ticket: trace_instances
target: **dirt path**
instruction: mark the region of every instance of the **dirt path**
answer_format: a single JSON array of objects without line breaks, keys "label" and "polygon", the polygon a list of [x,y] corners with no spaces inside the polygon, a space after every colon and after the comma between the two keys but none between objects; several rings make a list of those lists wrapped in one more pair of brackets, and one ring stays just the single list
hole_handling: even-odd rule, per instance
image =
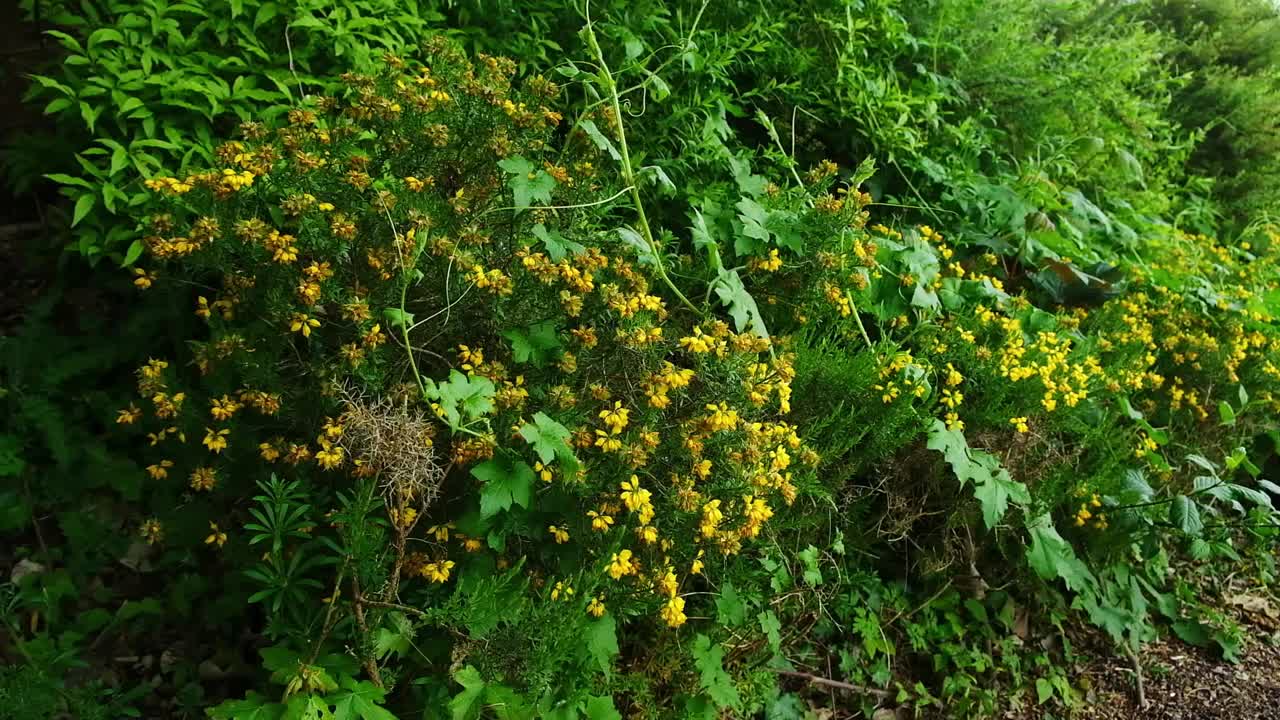
[{"label": "dirt path", "polygon": [[1092,686],[1080,717],[1101,720],[1280,720],[1280,648],[1273,643],[1280,639],[1259,635],[1248,640],[1240,663],[1233,665],[1218,658],[1213,651],[1187,645],[1175,639],[1154,644],[1144,650],[1146,709],[1139,708],[1134,690],[1132,668],[1123,657],[1096,660],[1086,667],[1081,675]]}]

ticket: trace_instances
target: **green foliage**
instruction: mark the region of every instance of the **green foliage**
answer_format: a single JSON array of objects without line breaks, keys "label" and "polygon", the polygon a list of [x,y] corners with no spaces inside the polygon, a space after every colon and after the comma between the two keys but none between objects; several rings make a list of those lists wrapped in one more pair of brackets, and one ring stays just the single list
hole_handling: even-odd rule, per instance
[{"label": "green foliage", "polygon": [[[25,11],[58,28],[46,32],[63,52],[58,61],[34,74],[29,100],[42,108],[58,131],[63,150],[52,165],[42,163],[40,172],[59,185],[74,207],[67,224],[76,229],[74,249],[93,262],[105,256],[128,266],[137,255],[131,244],[138,238],[127,218],[146,199],[141,181],[164,169],[187,168],[212,162],[215,139],[224,136],[233,123],[277,117],[306,96],[338,91],[342,72],[367,70],[382,54],[418,44],[432,17],[416,4],[383,0],[287,3],[270,0],[220,0],[213,2],[168,4],[131,0],[95,4],[24,1]],[[35,179],[14,173],[34,164],[18,158],[10,161],[10,183],[21,190],[33,186]],[[23,137],[11,139],[15,155],[37,148]]]},{"label": "green foliage", "polygon": [[[35,72],[31,95],[71,143],[44,163],[10,162],[13,184],[33,186],[32,167],[62,186],[76,254],[129,267],[84,276],[110,300],[90,313],[50,298],[1,347],[6,427],[0,438],[0,531],[42,568],[15,584],[5,626],[24,656],[0,673],[0,695],[45,713],[132,703],[100,687],[55,682],[74,660],[180,626],[198,627],[219,663],[243,653],[217,639],[248,627],[263,668],[241,700],[187,667],[184,703],[217,718],[516,718],[807,717],[830,696],[802,684],[808,674],[873,688],[839,710],[871,716],[878,701],[982,717],[1040,704],[1067,711],[1082,697],[1068,677],[1078,621],[1133,653],[1165,631],[1238,659],[1243,631],[1221,605],[1224,575],[1274,583],[1278,487],[1268,480],[1280,400],[1280,235],[1268,224],[1271,70],[1273,16],[1247,3],[1158,3],[1167,13],[1120,3],[903,2],[598,2],[580,16],[545,0],[394,5],[377,0],[293,5],[242,0],[191,7],[118,2],[53,8],[66,63]],[[140,594],[113,586],[115,565],[164,575],[163,590]],[[472,58],[424,29],[429,23],[480,52]]]}]

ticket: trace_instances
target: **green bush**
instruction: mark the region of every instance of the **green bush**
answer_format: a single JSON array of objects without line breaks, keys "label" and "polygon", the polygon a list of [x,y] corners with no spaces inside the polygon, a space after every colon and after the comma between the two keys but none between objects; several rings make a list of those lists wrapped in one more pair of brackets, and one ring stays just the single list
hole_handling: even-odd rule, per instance
[{"label": "green bush", "polygon": [[74,249],[93,261],[104,255],[129,264],[140,249],[130,224],[119,222],[146,197],[139,181],[162,169],[211,163],[214,141],[227,136],[238,122],[279,115],[309,95],[333,92],[339,85],[339,75],[348,70],[365,70],[383,53],[418,44],[430,18],[419,13],[416,3],[385,0],[285,3],[268,0],[220,0],[216,2],[182,3],[118,0],[107,3],[24,1],[26,11],[56,28],[46,32],[64,51],[54,65],[35,72],[29,97],[55,125],[59,148],[51,165],[39,131],[34,144],[24,135],[10,140],[9,183],[19,192],[29,189],[42,172],[61,186],[72,207],[68,223],[76,229]]}]

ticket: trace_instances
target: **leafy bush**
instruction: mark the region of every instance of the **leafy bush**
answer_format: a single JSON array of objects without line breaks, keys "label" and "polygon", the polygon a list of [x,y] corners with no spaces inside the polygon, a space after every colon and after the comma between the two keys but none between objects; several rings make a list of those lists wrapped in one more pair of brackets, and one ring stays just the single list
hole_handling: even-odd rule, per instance
[{"label": "leafy bush", "polygon": [[[367,69],[380,53],[417,44],[427,23],[415,3],[363,0],[290,4],[264,0],[221,0],[211,3],[159,3],[147,1],[115,0],[105,3],[40,2],[39,19],[60,29],[47,31],[65,53],[54,66],[32,76],[30,101],[42,104],[62,143],[52,168],[43,157],[25,158],[23,152],[41,153],[44,148],[19,135],[12,143],[10,182],[19,192],[30,188],[36,179],[21,170],[35,167],[62,186],[73,207],[69,221],[76,230],[76,251],[93,260],[104,254],[131,262],[139,249],[127,223],[118,222],[146,198],[139,180],[167,167],[212,163],[215,139],[228,136],[235,123],[284,113],[307,95],[334,91],[341,71]],[[36,0],[25,0],[24,9],[35,17]]]},{"label": "leafy bush", "polygon": [[[483,50],[469,55],[441,35],[320,82],[305,99],[249,98],[234,141],[217,120],[189,156],[119,173],[140,188],[114,231],[137,239],[125,271],[100,270],[92,284],[132,285],[134,299],[106,312],[131,318],[129,339],[82,361],[105,391],[82,407],[61,398],[41,419],[25,405],[60,386],[22,362],[51,330],[26,333],[10,359],[16,426],[0,446],[0,472],[29,480],[75,429],[114,420],[97,480],[61,478],[48,490],[19,492],[11,528],[40,534],[40,510],[59,511],[66,551],[22,551],[51,564],[13,583],[12,617],[9,635],[35,648],[61,631],[66,653],[91,657],[99,642],[195,618],[206,637],[250,625],[239,642],[196,645],[247,682],[181,665],[166,709],[210,706],[211,717],[621,717],[803,716],[822,700],[808,683],[851,683],[865,716],[886,704],[990,714],[1015,706],[1080,702],[1067,674],[1072,644],[1048,651],[1029,634],[1071,637],[1085,621],[1127,654],[1164,632],[1238,656],[1241,630],[1213,605],[1221,567],[1272,583],[1277,520],[1262,466],[1272,457],[1280,402],[1280,235],[1262,222],[1241,242],[1186,231],[1201,188],[1182,174],[1185,143],[1166,112],[1177,81],[1153,66],[1166,38],[1145,28],[1113,28],[1105,5],[1044,15],[1000,3],[1007,24],[987,23],[988,5],[955,1],[905,12],[896,4],[630,4],[573,17],[544,2],[511,3],[509,15],[461,2],[440,8],[453,38]],[[118,557],[171,577],[165,592],[76,615],[86,595]],[[33,654],[11,673],[52,698],[58,663]],[[78,501],[114,503],[110,520],[87,530],[72,519]],[[1086,77],[1094,97],[1076,120],[1062,112]],[[1025,80],[1034,95],[981,85],[985,74]],[[513,61],[482,52],[503,42],[522,55]]]}]

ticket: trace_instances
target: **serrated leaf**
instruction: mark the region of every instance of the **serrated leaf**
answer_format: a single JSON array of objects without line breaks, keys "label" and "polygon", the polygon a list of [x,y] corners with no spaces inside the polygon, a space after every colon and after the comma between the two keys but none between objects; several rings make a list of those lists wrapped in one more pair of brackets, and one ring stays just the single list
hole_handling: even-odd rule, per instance
[{"label": "serrated leaf", "polygon": [[554,321],[545,321],[522,329],[511,329],[501,333],[511,344],[514,359],[518,363],[531,363],[536,367],[544,367],[548,360],[554,358],[561,344],[556,332],[556,327]]},{"label": "serrated leaf", "polygon": [[580,466],[571,442],[572,434],[567,428],[543,412],[537,412],[532,423],[527,423],[520,428],[519,435],[533,446],[543,464],[550,464],[553,460],[557,461],[565,475],[567,481],[575,481]]},{"label": "serrated leaf", "polygon": [[715,286],[716,295],[726,308],[734,322],[735,330],[740,333],[749,331],[764,339],[769,337],[763,318],[756,302],[746,289],[737,270],[722,271]]},{"label": "serrated leaf", "polygon": [[732,679],[724,669],[722,663],[724,653],[719,644],[713,644],[705,634],[697,634],[692,651],[695,665],[699,672],[700,685],[719,708],[737,708],[741,699]]},{"label": "serrated leaf", "polygon": [[764,632],[771,648],[775,653],[781,650],[781,638],[780,634],[781,626],[781,622],[772,610],[761,611],[757,616],[762,632]]},{"label": "serrated leaf", "polygon": [[333,705],[333,720],[396,720],[395,716],[382,706],[387,692],[367,681],[357,681],[351,678],[344,678],[341,690],[326,697],[326,701]]},{"label": "serrated leaf", "polygon": [[249,691],[243,700],[226,700],[218,705],[207,710],[208,717],[214,720],[280,720],[285,710],[285,706],[271,701],[255,691]]},{"label": "serrated leaf", "polygon": [[540,222],[533,227],[533,234],[542,241],[552,261],[559,262],[570,254],[577,255],[586,252],[586,248],[582,244],[566,239],[557,230],[549,230]]},{"label": "serrated leaf", "polygon": [[463,691],[452,698],[449,705],[452,720],[475,720],[479,718],[484,706],[482,698],[486,684],[479,672],[472,666],[468,665],[453,674],[453,679],[463,687]]},{"label": "serrated leaf", "polygon": [[430,379],[424,381],[425,391],[427,398],[438,402],[445,419],[455,432],[462,426],[493,411],[495,390],[493,383],[488,378],[465,375],[456,370],[452,370],[447,382],[437,383]]},{"label": "serrated leaf", "polygon": [[715,601],[717,609],[717,619],[720,624],[735,627],[743,623],[746,616],[746,606],[733,584],[726,581]]},{"label": "serrated leaf", "polygon": [[592,141],[600,150],[605,151],[616,161],[621,161],[621,155],[610,139],[603,134],[592,120],[588,119],[582,121],[579,126],[584,130]]},{"label": "serrated leaf", "polygon": [[648,243],[640,234],[631,228],[625,226],[617,229],[617,233],[622,241],[628,246],[635,250],[639,260],[642,265],[657,265],[657,260]]},{"label": "serrated leaf", "polygon": [[513,192],[516,213],[531,207],[531,202],[549,203],[551,199],[551,192],[557,184],[555,179],[543,170],[535,169],[534,165],[522,156],[514,155],[499,162],[499,167],[511,175],[507,183]]},{"label": "serrated leaf", "polygon": [[1027,552],[1028,563],[1043,580],[1051,580],[1061,578],[1074,592],[1082,592],[1090,589],[1096,584],[1096,580],[1081,560],[1077,557],[1069,543],[1061,537],[1053,524],[1052,517],[1048,512],[1027,521],[1027,528],[1031,537],[1031,542]]},{"label": "serrated leaf", "polygon": [[535,476],[531,467],[522,461],[514,461],[505,455],[500,454],[472,469],[470,474],[485,483],[481,491],[480,509],[483,518],[491,517],[501,511],[509,510],[513,504],[526,508],[529,506],[533,481]]}]

